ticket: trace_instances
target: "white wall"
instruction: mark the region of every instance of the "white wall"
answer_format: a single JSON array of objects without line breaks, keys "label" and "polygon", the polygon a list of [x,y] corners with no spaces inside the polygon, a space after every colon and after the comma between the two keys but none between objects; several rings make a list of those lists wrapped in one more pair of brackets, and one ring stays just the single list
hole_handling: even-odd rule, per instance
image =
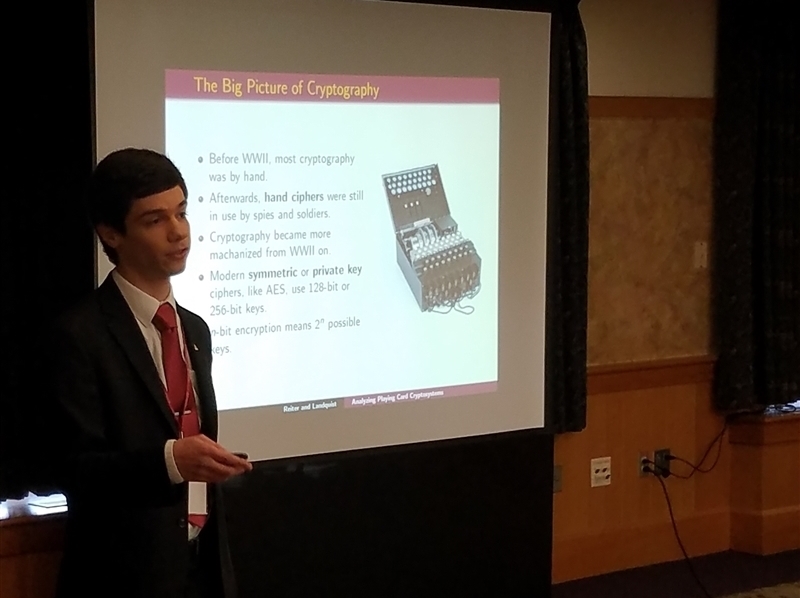
[{"label": "white wall", "polygon": [[717,0],[582,0],[579,6],[587,37],[589,68],[589,94],[596,96],[633,96],[706,98],[714,96],[714,77]]}]

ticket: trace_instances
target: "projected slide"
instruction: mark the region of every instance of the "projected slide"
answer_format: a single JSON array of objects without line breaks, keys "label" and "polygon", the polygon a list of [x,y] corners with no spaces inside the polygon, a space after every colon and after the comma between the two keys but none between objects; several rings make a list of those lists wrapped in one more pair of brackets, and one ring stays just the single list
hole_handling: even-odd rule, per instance
[{"label": "projected slide", "polygon": [[220,410],[265,406],[288,415],[308,411],[379,408],[383,405],[433,400],[457,401],[459,396],[485,393],[491,402],[498,380],[499,152],[499,80],[479,78],[437,78],[168,70],[165,79],[165,150],[183,172],[188,186],[192,247],[186,272],[172,280],[178,301],[207,320],[213,334],[214,376]]}]

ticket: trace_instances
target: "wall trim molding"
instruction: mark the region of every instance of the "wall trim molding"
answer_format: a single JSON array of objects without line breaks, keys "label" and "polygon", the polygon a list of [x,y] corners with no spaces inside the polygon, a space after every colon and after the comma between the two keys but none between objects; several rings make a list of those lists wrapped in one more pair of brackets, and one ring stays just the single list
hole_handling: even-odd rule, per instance
[{"label": "wall trim molding", "polygon": [[587,395],[592,395],[640,390],[644,389],[702,383],[712,383],[715,358],[709,355],[696,356],[604,365],[595,365],[587,367]]},{"label": "wall trim molding", "polygon": [[[665,516],[664,520],[645,526],[641,526],[584,536],[555,540],[553,547],[553,565],[552,580],[554,584],[652,564],[673,561],[682,558],[669,517]],[[677,526],[687,550],[693,557],[725,551],[730,547],[730,513],[726,508],[694,514],[677,520]]]},{"label": "wall trim molding", "polygon": [[589,118],[631,118],[654,119],[679,118],[694,118],[713,121],[715,106],[714,98],[649,97],[610,96],[589,96]]},{"label": "wall trim molding", "polygon": [[731,547],[736,550],[759,555],[765,555],[797,549],[800,544],[800,504],[761,511],[731,510]]},{"label": "wall trim molding", "polygon": [[800,443],[800,412],[788,414],[747,417],[731,424],[729,442],[732,444],[758,446],[786,443]]}]

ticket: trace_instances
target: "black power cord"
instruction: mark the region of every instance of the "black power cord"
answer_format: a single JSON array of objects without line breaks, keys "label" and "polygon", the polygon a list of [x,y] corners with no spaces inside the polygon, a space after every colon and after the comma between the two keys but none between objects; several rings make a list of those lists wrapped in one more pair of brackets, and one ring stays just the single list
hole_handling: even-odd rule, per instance
[{"label": "black power cord", "polygon": [[[675,475],[682,479],[690,479],[696,473],[710,473],[717,465],[720,459],[724,436],[728,429],[727,419],[721,430],[708,446],[699,463],[696,465],[687,460],[672,454],[666,458],[671,461],[677,461],[686,464],[692,469],[691,473],[687,476]],[[702,467],[709,456],[715,445],[717,446],[716,456],[712,464],[707,468]]]},{"label": "black power cord", "polygon": [[643,466],[642,470],[653,475],[659,482],[662,488],[667,505],[675,537],[683,555],[692,576],[703,594],[707,598],[714,598],[705,586],[697,573],[680,536],[669,493],[663,478],[663,472],[658,472],[654,469],[655,465],[652,461],[646,458],[643,462]]}]

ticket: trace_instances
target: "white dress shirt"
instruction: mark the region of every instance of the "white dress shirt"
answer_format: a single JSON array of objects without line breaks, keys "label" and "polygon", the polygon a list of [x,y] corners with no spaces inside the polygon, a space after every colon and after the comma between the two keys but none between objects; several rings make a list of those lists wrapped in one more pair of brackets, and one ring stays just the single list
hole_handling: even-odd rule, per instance
[{"label": "white dress shirt", "polygon": [[[184,347],[184,336],[180,318],[177,312],[177,306],[171,288],[167,299],[162,302],[143,291],[128,281],[114,269],[111,275],[135,317],[152,357],[162,383],[166,388],[166,382],[163,364],[161,336],[153,321],[154,316],[162,303],[170,303],[175,310],[177,320],[181,352],[182,356],[186,354]],[[179,484],[185,481],[178,468],[174,458],[173,447],[176,439],[168,439],[164,448],[165,462],[170,481],[174,484]],[[186,363],[188,369],[195,398],[195,405],[199,419],[200,414],[195,373],[192,368],[191,363]],[[200,530],[189,524],[191,538],[198,534]],[[204,487],[198,490],[205,491]]]}]

